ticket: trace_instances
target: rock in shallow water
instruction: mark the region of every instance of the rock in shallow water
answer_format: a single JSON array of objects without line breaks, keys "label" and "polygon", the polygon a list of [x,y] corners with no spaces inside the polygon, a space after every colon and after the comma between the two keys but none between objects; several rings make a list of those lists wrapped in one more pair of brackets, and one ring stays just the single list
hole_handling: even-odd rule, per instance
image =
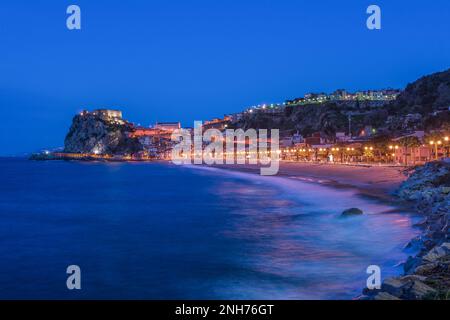
[{"label": "rock in shallow water", "polygon": [[363,213],[364,212],[360,209],[356,208],[349,208],[351,209],[344,210],[342,213],[343,216],[362,215]]}]

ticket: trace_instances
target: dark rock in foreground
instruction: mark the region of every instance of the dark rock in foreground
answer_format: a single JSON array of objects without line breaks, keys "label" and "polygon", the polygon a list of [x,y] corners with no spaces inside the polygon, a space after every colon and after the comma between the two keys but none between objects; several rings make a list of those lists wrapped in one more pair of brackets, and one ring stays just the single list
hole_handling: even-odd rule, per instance
[{"label": "dark rock in foreground", "polygon": [[402,184],[398,191],[398,195],[405,200],[415,202],[417,209],[426,217],[418,226],[424,229],[424,234],[411,240],[407,247],[418,249],[419,253],[414,257],[409,257],[404,266],[405,276],[387,279],[383,282],[381,290],[371,292],[365,289],[366,298],[373,299],[391,299],[395,298],[402,299],[450,299],[450,233],[449,228],[450,206],[450,163],[443,161],[437,161],[425,165],[416,169],[414,173]]}]

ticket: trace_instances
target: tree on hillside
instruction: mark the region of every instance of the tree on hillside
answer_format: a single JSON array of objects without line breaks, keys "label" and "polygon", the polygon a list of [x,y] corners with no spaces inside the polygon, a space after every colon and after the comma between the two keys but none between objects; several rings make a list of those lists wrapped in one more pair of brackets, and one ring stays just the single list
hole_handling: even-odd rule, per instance
[{"label": "tree on hillside", "polygon": [[431,142],[432,141],[437,141],[442,140],[443,136],[444,135],[440,132],[436,131],[432,132],[430,132],[425,135],[425,141],[427,144]]},{"label": "tree on hillside", "polygon": [[371,139],[370,143],[371,143],[374,149],[374,155],[379,158],[383,158],[386,154],[392,152],[389,150],[389,146],[393,144],[391,142],[392,140],[390,136],[386,134],[381,134],[383,135],[378,135]]}]

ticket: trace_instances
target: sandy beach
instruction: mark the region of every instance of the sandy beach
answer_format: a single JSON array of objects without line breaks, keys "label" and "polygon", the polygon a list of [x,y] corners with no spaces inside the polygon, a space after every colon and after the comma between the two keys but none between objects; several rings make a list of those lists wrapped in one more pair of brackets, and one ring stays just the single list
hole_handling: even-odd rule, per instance
[{"label": "sandy beach", "polygon": [[[336,187],[343,187],[356,188],[363,194],[370,196],[388,198],[395,190],[407,177],[404,173],[405,167],[371,166],[340,165],[311,163],[289,162],[280,162],[280,167],[278,175],[300,180],[332,185]],[[259,174],[260,165],[217,165],[215,167]]]}]

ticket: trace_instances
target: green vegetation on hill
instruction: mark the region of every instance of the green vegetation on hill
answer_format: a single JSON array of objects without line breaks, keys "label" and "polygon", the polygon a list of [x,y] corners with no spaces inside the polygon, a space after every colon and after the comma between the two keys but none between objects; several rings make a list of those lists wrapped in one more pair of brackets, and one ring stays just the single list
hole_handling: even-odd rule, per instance
[{"label": "green vegetation on hill", "polygon": [[336,132],[348,132],[349,123],[348,119],[351,115],[352,129],[352,134],[355,135],[368,125],[377,128],[379,133],[390,134],[410,130],[426,130],[437,129],[450,124],[450,113],[447,109],[450,105],[450,69],[448,70],[423,77],[408,85],[395,101],[382,103],[378,101],[351,101],[329,102],[300,106],[286,106],[280,114],[272,114],[261,112],[246,113],[242,119],[234,124],[234,127],[246,129],[255,128],[280,129],[282,133],[290,134],[299,131],[302,135],[306,136],[319,131],[328,136],[333,137]]}]

